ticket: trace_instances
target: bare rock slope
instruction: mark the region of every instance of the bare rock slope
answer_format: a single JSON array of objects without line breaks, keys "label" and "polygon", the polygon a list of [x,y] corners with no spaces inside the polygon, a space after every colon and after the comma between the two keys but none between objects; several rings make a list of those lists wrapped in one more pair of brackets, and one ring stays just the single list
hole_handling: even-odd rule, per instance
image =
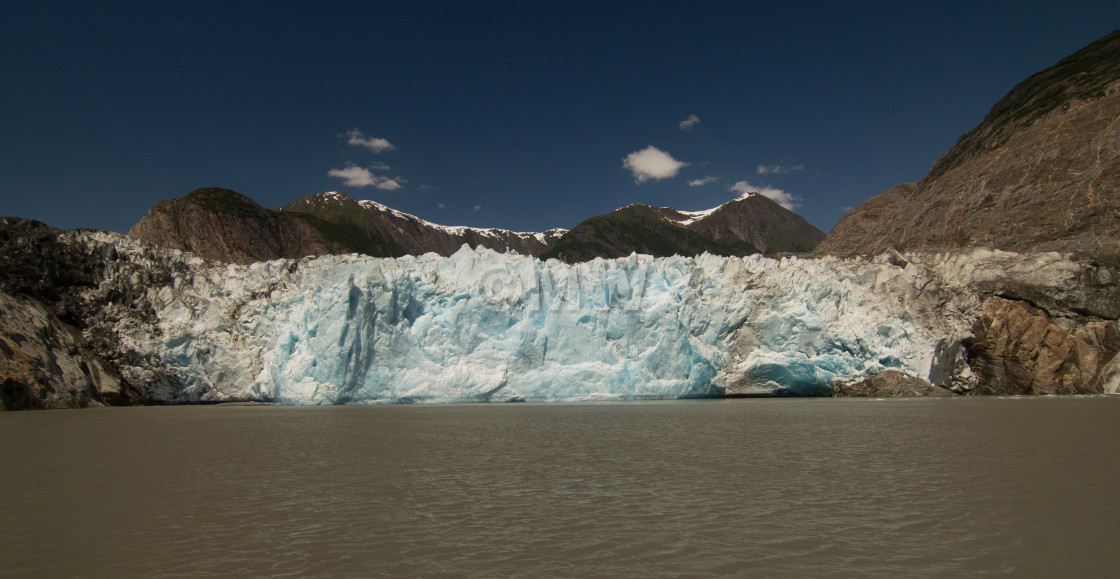
[{"label": "bare rock slope", "polygon": [[868,201],[844,216],[814,252],[836,256],[874,255],[893,247],[901,251],[929,251],[977,246],[1022,252],[1045,251],[1069,252],[1114,261],[1120,256],[1120,31],[1115,32],[1020,83],[993,107],[982,123],[963,137],[937,161],[921,183],[900,185]]}]

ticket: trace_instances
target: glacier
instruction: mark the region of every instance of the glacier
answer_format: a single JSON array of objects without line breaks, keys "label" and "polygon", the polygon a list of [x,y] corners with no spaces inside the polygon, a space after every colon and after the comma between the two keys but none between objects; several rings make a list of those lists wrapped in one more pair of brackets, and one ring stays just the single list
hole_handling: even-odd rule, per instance
[{"label": "glacier", "polygon": [[152,382],[153,371],[165,377],[152,398],[173,402],[252,400],[289,404],[631,399],[828,393],[837,380],[852,380],[893,369],[948,388],[967,389],[972,376],[960,350],[979,311],[977,299],[960,286],[984,272],[971,257],[900,262],[892,256],[861,260],[702,256],[661,258],[640,255],[574,264],[464,247],[448,258],[430,254],[389,260],[352,255],[269,261],[245,266],[220,264],[172,250],[153,250],[133,240],[103,233],[85,233],[94,252],[111,245],[118,258],[102,286],[144,288],[141,298],[154,323],[145,324],[121,315],[113,331],[128,355],[120,371],[130,383]]}]

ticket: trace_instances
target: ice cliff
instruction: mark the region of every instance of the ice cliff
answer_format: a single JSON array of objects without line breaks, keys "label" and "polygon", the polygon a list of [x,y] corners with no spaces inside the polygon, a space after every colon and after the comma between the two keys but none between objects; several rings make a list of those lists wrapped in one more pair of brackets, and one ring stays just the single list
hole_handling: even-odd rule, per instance
[{"label": "ice cliff", "polygon": [[[834,393],[839,384],[899,374],[959,392],[1042,393],[1116,391],[1120,385],[1120,336],[1113,270],[1099,264],[1075,262],[1058,253],[1022,254],[975,249],[944,254],[884,254],[874,259],[727,257],[710,256],[658,258],[640,255],[574,264],[465,247],[452,255],[381,259],[350,255],[226,265],[107,232],[58,232],[14,223],[0,259],[12,313],[0,320],[5,380],[0,391],[4,407],[258,400],[291,404],[439,401],[574,400]],[[90,386],[66,392],[79,373]],[[844,392],[873,391],[869,383]]]},{"label": "ice cliff", "polygon": [[130,240],[88,233],[89,245],[112,244],[125,259],[105,275],[107,284],[136,273],[135,264],[164,256],[168,280],[154,285],[133,279],[129,284],[147,287],[143,298],[155,313],[156,324],[117,323],[113,330],[142,363],[121,366],[126,379],[149,381],[155,359],[166,384],[153,397],[185,402],[244,398],[298,404],[415,401],[554,400],[713,396],[729,393],[828,393],[836,380],[850,380],[892,369],[948,387],[967,388],[972,375],[958,352],[978,309],[976,299],[952,298],[928,268],[869,261],[733,258],[711,256],[660,258],[635,255],[574,265],[465,247],[453,255],[374,259],[355,255],[263,262],[247,266],[221,265],[176,252],[151,252]]}]

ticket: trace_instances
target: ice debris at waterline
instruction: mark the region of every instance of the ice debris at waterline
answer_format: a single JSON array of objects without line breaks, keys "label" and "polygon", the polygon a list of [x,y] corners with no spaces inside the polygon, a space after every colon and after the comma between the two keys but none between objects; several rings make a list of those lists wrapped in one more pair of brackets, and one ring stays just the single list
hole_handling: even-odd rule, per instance
[{"label": "ice debris at waterline", "polygon": [[948,387],[967,387],[975,381],[958,351],[978,310],[976,297],[959,297],[932,268],[878,261],[714,256],[658,258],[637,255],[574,265],[465,247],[450,257],[425,256],[383,259],[349,255],[226,266],[174,251],[153,251],[130,239],[88,233],[91,246],[112,245],[119,256],[103,282],[139,287],[154,314],[155,327],[124,319],[114,329],[123,347],[134,352],[121,363],[121,373],[132,383],[153,383],[151,399],[184,402],[248,399],[294,404],[316,404],[432,401],[564,400],[697,397],[727,394],[827,393],[836,380],[850,380],[892,369]]}]

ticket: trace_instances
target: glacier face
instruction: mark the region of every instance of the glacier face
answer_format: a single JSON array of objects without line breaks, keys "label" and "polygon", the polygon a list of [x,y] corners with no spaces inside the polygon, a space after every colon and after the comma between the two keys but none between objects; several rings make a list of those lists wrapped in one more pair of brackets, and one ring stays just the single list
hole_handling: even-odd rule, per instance
[{"label": "glacier face", "polygon": [[119,327],[120,339],[144,358],[158,358],[173,385],[162,394],[168,401],[185,402],[248,399],[297,404],[441,401],[562,400],[710,396],[723,394],[822,393],[836,380],[851,380],[892,368],[948,387],[970,380],[968,366],[955,354],[977,314],[976,298],[957,298],[954,288],[933,268],[912,264],[901,267],[885,261],[710,256],[659,258],[638,255],[573,265],[465,247],[453,255],[377,259],[354,255],[224,266],[175,252],[153,253],[128,240],[95,237],[89,243],[111,243],[132,261],[156,257],[172,263],[167,283],[150,286],[145,297],[158,321],[158,333],[136,324]]}]

